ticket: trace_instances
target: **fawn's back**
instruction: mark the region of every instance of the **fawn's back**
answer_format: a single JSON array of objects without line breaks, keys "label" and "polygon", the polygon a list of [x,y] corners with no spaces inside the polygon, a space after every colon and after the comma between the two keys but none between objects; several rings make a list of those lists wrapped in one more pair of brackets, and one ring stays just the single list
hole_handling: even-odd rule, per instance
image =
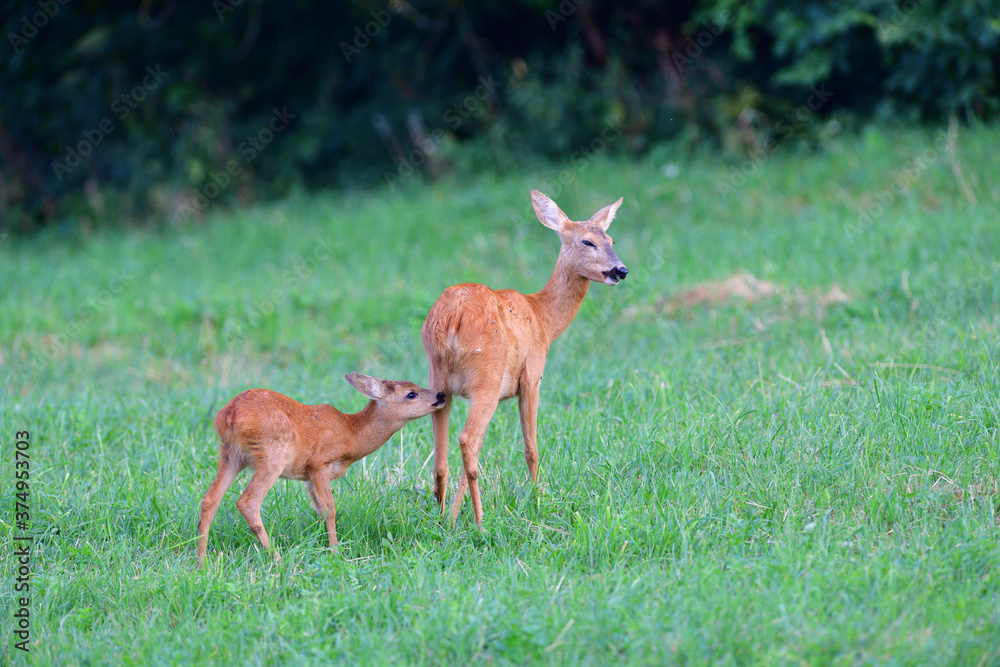
[{"label": "fawn's back", "polygon": [[229,448],[229,454],[241,459],[245,466],[257,469],[266,464],[282,464],[282,478],[308,480],[308,470],[318,466],[351,463],[350,447],[353,434],[349,417],[329,404],[306,405],[277,392],[265,389],[251,389],[239,394],[217,413],[213,424],[224,448]]}]

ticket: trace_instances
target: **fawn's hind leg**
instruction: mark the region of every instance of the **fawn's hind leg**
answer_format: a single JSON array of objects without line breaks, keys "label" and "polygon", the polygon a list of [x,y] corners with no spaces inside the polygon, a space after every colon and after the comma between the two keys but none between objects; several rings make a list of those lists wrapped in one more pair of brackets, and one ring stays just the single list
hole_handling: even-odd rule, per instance
[{"label": "fawn's hind leg", "polygon": [[325,513],[324,509],[317,495],[316,488],[311,480],[306,480],[304,484],[306,490],[312,507],[318,514],[324,515]]},{"label": "fawn's hind leg", "polygon": [[263,525],[260,514],[260,508],[263,498],[280,476],[281,468],[276,466],[272,468],[266,468],[258,469],[237,501],[237,508],[245,518],[250,529],[258,539],[265,550],[269,550],[269,537]]},{"label": "fawn's hind leg", "polygon": [[200,567],[204,564],[207,550],[207,542],[210,526],[213,521],[219,505],[223,496],[244,466],[239,464],[222,453],[219,463],[217,476],[202,499],[197,531],[197,561]]}]

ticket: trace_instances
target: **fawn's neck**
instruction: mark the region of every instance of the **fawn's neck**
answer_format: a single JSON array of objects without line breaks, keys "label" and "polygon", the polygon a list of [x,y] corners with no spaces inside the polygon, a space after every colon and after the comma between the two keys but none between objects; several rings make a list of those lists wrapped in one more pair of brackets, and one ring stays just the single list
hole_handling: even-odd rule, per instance
[{"label": "fawn's neck", "polygon": [[590,285],[590,280],[568,269],[564,264],[562,251],[561,251],[551,277],[541,291],[528,296],[534,300],[542,317],[550,343],[556,339],[569,325],[577,314]]},{"label": "fawn's neck", "polygon": [[354,432],[352,457],[357,460],[377,450],[389,440],[402,426],[396,419],[389,417],[379,410],[376,402],[372,400],[362,411],[354,414],[346,415],[352,423],[352,427]]}]

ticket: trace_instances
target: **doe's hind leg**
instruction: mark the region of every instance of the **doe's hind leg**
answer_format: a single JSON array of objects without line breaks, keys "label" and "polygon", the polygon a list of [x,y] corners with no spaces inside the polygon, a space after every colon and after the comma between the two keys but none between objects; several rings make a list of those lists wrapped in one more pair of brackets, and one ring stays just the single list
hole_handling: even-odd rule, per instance
[{"label": "doe's hind leg", "polygon": [[466,488],[468,488],[473,507],[475,521],[478,527],[482,529],[482,507],[478,480],[479,474],[479,455],[488,424],[494,414],[499,402],[499,387],[495,391],[491,389],[473,395],[467,420],[459,438],[463,464],[463,478],[453,502],[452,513],[453,524],[457,518]]}]

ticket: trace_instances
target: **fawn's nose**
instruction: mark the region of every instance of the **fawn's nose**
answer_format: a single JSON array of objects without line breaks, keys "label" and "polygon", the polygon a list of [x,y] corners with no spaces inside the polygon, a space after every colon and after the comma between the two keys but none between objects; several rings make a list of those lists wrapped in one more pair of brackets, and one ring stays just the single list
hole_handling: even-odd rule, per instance
[{"label": "fawn's nose", "polygon": [[618,279],[625,279],[628,273],[628,269],[624,266],[620,266],[615,269]]},{"label": "fawn's nose", "polygon": [[446,397],[446,395],[442,392],[438,392],[436,396],[438,402],[439,401],[444,401]]}]

